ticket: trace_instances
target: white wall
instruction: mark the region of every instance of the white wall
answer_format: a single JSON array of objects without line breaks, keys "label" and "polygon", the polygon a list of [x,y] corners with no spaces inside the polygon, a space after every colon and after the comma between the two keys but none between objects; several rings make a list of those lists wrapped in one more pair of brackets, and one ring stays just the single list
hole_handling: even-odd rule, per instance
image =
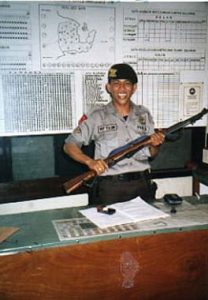
[{"label": "white wall", "polygon": [[161,198],[165,195],[163,194],[175,193],[179,195],[180,196],[192,196],[193,182],[193,180],[191,176],[186,176],[188,177],[167,178],[161,179],[154,179],[158,186],[158,189],[156,193],[156,198]]}]

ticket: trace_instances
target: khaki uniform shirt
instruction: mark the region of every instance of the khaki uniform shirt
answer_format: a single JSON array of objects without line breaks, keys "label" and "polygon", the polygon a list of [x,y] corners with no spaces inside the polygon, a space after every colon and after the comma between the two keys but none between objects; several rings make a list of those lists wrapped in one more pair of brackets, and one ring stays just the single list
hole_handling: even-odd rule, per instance
[{"label": "khaki uniform shirt", "polygon": [[[126,121],[122,116],[118,115],[111,101],[106,105],[94,109],[88,114],[86,119],[66,138],[65,143],[75,143],[77,146],[88,145],[94,140],[95,144],[95,159],[99,158],[103,159],[107,157],[111,151],[128,143],[135,139],[144,135],[151,135],[154,131],[154,123],[151,115],[148,109],[141,105],[137,105],[131,102],[131,109]],[[134,172],[143,171],[150,168],[148,160],[150,153],[148,147],[146,147],[136,153],[131,158],[126,158],[118,162],[101,175],[112,175],[130,172]]]}]

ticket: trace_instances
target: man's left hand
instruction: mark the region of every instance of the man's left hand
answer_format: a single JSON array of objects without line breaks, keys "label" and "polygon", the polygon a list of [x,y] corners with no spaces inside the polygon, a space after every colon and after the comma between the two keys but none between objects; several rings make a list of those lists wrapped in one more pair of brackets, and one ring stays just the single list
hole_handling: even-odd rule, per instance
[{"label": "man's left hand", "polygon": [[151,135],[150,138],[150,146],[156,147],[161,145],[164,141],[165,139],[165,135],[162,130],[158,130],[158,131]]}]

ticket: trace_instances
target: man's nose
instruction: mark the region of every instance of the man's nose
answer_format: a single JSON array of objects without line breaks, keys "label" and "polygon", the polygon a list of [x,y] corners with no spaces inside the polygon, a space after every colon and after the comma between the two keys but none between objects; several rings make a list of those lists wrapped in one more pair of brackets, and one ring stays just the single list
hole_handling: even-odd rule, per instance
[{"label": "man's nose", "polygon": [[126,86],[125,82],[120,82],[119,84],[119,88],[120,90],[124,90],[126,87]]}]

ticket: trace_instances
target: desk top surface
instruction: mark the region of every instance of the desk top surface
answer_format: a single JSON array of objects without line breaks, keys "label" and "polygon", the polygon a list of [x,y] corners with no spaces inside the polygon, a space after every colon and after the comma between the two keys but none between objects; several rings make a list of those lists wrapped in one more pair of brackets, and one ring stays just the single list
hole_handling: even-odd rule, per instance
[{"label": "desk top surface", "polygon": [[[45,248],[62,246],[88,243],[98,241],[117,239],[147,235],[172,232],[208,229],[208,195],[203,195],[199,200],[195,197],[183,197],[183,203],[176,208],[177,212],[164,219],[160,219],[115,226],[105,229],[100,229],[83,216],[79,211],[82,208],[70,208],[58,209],[35,212],[7,215],[1,216],[0,221],[0,227],[18,227],[17,231],[0,244],[0,255],[36,250]],[[161,200],[157,200],[153,205],[165,212],[170,213],[170,207]]]}]

